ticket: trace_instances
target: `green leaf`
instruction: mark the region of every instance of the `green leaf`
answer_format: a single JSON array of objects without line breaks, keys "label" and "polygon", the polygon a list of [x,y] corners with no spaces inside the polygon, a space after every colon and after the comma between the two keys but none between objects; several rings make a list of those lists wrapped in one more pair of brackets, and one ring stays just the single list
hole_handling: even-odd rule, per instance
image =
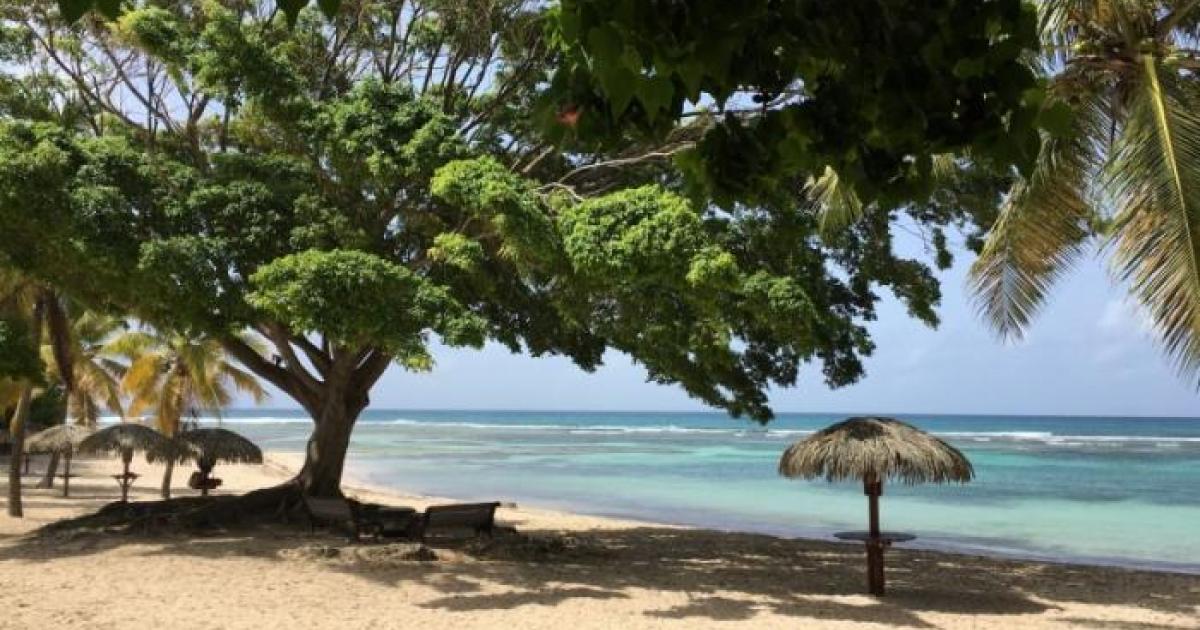
[{"label": "green leaf", "polygon": [[278,0],[278,6],[285,14],[290,26],[294,26],[299,14],[308,4],[308,0]]},{"label": "green leaf", "polygon": [[113,20],[117,19],[121,13],[121,0],[95,0],[96,8],[106,17]]},{"label": "green leaf", "polygon": [[341,0],[318,0],[318,6],[327,18],[332,19],[336,16],[341,4]]},{"label": "green leaf", "polygon": [[639,93],[639,98],[646,110],[648,115],[652,117],[656,116],[661,109],[669,109],[674,97],[674,85],[670,79],[660,76],[647,78],[642,84],[642,88]]},{"label": "green leaf", "polygon": [[81,18],[84,14],[92,8],[93,4],[92,0],[59,0],[59,8],[63,18],[68,22],[74,22]]},{"label": "green leaf", "polygon": [[619,33],[609,25],[605,24],[590,30],[588,36],[589,52],[597,59],[603,60],[604,64],[616,65],[624,62],[623,56],[624,50],[622,39]]},{"label": "green leaf", "polygon": [[1055,136],[1060,136],[1070,133],[1075,117],[1075,113],[1069,105],[1060,101],[1044,109],[1039,113],[1037,122],[1038,126]]}]

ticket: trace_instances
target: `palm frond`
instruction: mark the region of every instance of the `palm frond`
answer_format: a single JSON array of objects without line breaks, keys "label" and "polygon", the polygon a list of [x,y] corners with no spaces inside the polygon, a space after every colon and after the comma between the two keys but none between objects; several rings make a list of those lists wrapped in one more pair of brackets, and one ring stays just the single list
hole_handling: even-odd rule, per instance
[{"label": "palm frond", "polygon": [[968,282],[980,315],[1003,339],[1019,338],[1043,303],[1050,288],[1084,252],[1093,232],[1091,225],[1095,217],[1092,182],[1099,167],[1094,146],[1096,135],[1102,133],[1108,119],[1101,104],[1094,102],[1077,110],[1075,126],[1071,134],[1060,137],[1045,137],[1037,166],[1029,178],[1018,183],[1003,202],[998,220],[989,232],[984,248],[970,269]]},{"label": "palm frond", "polygon": [[848,227],[859,220],[863,213],[863,205],[859,197],[849,185],[842,181],[835,170],[827,166],[821,176],[810,182],[806,189],[805,194],[817,211],[819,226],[822,233],[827,235],[834,234]]},{"label": "palm frond", "polygon": [[1105,182],[1119,208],[1110,240],[1115,246],[1113,266],[1152,317],[1167,354],[1183,374],[1194,378],[1200,370],[1200,117],[1195,110],[1200,91],[1169,72],[1163,72],[1154,58],[1146,55],[1142,65],[1144,79],[1105,174]]},{"label": "palm frond", "polygon": [[158,347],[159,341],[154,335],[145,331],[127,331],[120,334],[105,344],[107,354],[124,357],[132,360]]},{"label": "palm frond", "polygon": [[223,363],[222,368],[223,375],[229,379],[237,390],[250,395],[254,400],[256,404],[260,404],[268,398],[268,394],[262,386],[257,377],[245,370],[239,368],[229,363]]}]

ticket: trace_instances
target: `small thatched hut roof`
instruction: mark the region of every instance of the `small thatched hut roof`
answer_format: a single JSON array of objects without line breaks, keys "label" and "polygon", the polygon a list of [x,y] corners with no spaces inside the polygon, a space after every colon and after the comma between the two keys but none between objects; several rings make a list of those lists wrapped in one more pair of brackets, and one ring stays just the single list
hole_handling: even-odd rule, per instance
[{"label": "small thatched hut roof", "polygon": [[77,450],[87,453],[103,453],[146,452],[148,457],[152,457],[161,452],[170,452],[173,448],[170,440],[154,429],[136,423],[120,423],[101,429],[82,441]]},{"label": "small thatched hut roof", "polygon": [[74,424],[60,424],[41,431],[27,438],[24,445],[26,452],[35,453],[49,453],[71,451],[77,449],[82,441],[93,434],[94,430],[85,426]]},{"label": "small thatched hut roof", "polygon": [[832,425],[790,446],[780,459],[779,472],[786,477],[811,479],[822,477],[829,481],[852,479],[898,480],[908,484],[927,483],[968,482],[975,476],[972,465],[960,451],[942,440],[906,423],[891,418],[873,417],[857,417]]},{"label": "small thatched hut roof", "polygon": [[183,432],[176,439],[191,452],[191,457],[199,461],[203,460],[212,463],[220,462],[237,463],[263,463],[263,457],[261,449],[248,439],[235,432],[222,428],[202,428]]}]

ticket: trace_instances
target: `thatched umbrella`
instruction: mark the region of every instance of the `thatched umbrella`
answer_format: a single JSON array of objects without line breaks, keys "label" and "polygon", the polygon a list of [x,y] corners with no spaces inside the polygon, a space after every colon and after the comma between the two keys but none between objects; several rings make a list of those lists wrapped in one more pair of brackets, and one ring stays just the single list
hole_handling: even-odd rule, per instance
[{"label": "thatched umbrella", "polygon": [[24,449],[29,453],[60,453],[64,458],[63,483],[63,497],[69,496],[70,466],[73,454],[78,448],[82,441],[92,434],[94,430],[85,426],[74,424],[60,424],[41,431],[27,438]]},{"label": "thatched umbrella", "polygon": [[156,457],[160,454],[173,452],[175,447],[170,440],[155,430],[140,424],[128,423],[120,423],[98,431],[82,441],[78,448],[78,452],[105,453],[115,453],[121,456],[123,464],[123,474],[114,476],[121,486],[122,502],[127,501],[129,488],[138,475],[130,472],[129,468],[134,452],[145,452],[148,460]]},{"label": "thatched umbrella", "polygon": [[176,439],[181,443],[188,454],[185,459],[192,459],[197,463],[198,470],[194,486],[199,488],[203,497],[220,482],[211,479],[211,471],[218,462],[235,463],[263,463],[263,457],[261,449],[248,439],[232,431],[222,428],[202,428],[183,432]]},{"label": "thatched umbrella", "polygon": [[884,595],[883,549],[895,539],[880,532],[878,502],[884,479],[897,480],[907,484],[930,483],[969,482],[974,476],[973,466],[960,451],[939,439],[906,423],[891,418],[873,417],[856,417],[830,426],[792,445],[784,452],[779,465],[779,474],[791,478],[824,478],[830,482],[851,479],[861,480],[869,500],[869,530],[862,538],[867,545],[869,591],[874,595]]}]

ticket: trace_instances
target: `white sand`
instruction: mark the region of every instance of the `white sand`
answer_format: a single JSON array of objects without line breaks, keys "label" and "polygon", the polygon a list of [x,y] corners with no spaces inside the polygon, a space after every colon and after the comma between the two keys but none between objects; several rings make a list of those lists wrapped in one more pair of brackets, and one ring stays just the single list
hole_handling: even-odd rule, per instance
[{"label": "white sand", "polygon": [[[577,630],[589,628],[690,628],[738,626],[758,628],[864,628],[886,626],[954,628],[1103,628],[1121,630],[1200,628],[1200,577],[1081,566],[1062,566],[900,550],[888,553],[889,596],[880,601],[863,595],[863,557],[859,547],[745,534],[675,528],[521,507],[501,509],[499,519],[538,536],[564,532],[581,538],[602,555],[562,554],[536,560],[482,560],[452,551],[436,562],[407,561],[387,554],[397,546],[349,543],[334,535],[287,529],[197,537],[172,536],[86,535],[47,543],[25,535],[53,520],[83,514],[117,498],[114,461],[76,462],[73,498],[61,499],[58,490],[26,489],[26,519],[0,518],[0,628],[243,628],[259,630],[317,628],[547,628]],[[295,460],[274,454],[267,465],[218,467],[227,492],[240,492],[285,481]],[[422,507],[432,500],[359,488],[349,492],[365,501]],[[138,461],[134,469],[142,474],[134,499],[155,499],[160,469]],[[339,549],[337,557],[321,558],[312,550],[323,546]],[[185,495],[186,469],[176,474],[177,494]]]}]

